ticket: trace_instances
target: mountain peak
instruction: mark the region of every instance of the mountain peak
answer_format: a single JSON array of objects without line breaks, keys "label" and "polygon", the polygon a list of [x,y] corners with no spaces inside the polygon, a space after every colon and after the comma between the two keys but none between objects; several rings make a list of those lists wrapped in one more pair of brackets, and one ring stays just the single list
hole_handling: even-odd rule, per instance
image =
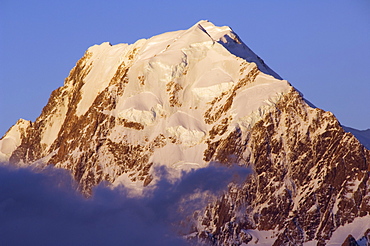
[{"label": "mountain peak", "polygon": [[224,26],[220,27],[216,26],[211,22],[207,20],[202,20],[196,23],[196,25],[198,25],[202,27],[212,38],[213,40],[218,41],[224,36],[227,35],[231,35],[232,31],[233,32],[231,28],[228,26]]},{"label": "mountain peak", "polygon": [[274,77],[278,79],[282,79],[278,74],[265,64],[265,62],[250,49],[229,26],[222,26],[220,27],[216,26],[211,22],[207,20],[201,20],[195,24],[192,28],[196,27],[200,28],[211,37],[211,39],[223,45],[228,51],[234,55],[244,59],[249,62],[253,62],[257,64],[257,65],[261,71]]}]

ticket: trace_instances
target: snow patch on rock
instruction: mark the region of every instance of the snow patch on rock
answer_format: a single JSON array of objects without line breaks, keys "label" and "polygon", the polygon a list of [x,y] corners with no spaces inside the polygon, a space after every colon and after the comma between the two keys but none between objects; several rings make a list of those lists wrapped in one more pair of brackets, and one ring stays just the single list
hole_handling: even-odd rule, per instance
[{"label": "snow patch on rock", "polygon": [[0,162],[4,162],[8,161],[11,155],[16,148],[21,144],[22,138],[26,133],[26,129],[31,125],[31,122],[20,118],[14,126],[9,129],[9,130],[0,141]]},{"label": "snow patch on rock", "polygon": [[205,133],[201,131],[193,130],[189,130],[185,128],[182,126],[178,126],[174,127],[170,127],[166,129],[170,136],[171,137],[179,140],[181,144],[190,147],[194,146],[200,143],[201,143],[205,136]]}]

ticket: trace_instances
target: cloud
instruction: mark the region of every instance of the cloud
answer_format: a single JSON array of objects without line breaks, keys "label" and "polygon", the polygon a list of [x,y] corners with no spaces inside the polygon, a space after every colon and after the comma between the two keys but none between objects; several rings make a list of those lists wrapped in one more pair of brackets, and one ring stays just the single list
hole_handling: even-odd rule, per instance
[{"label": "cloud", "polygon": [[[189,245],[178,233],[180,221],[193,213],[195,209],[200,209],[208,202],[211,195],[218,195],[225,191],[231,181],[243,181],[250,171],[246,168],[235,166],[230,168],[213,164],[206,168],[191,171],[183,174],[181,179],[170,181],[166,168],[159,168],[156,172],[161,178],[154,187],[145,190],[144,195],[139,197],[132,197],[124,187],[118,187],[114,189],[101,185],[96,188],[92,197],[87,199],[76,191],[76,185],[68,171],[50,167],[40,172],[36,172],[28,168],[13,168],[8,165],[0,165],[0,240],[3,245],[162,245]],[[207,196],[198,194],[209,194]]]}]

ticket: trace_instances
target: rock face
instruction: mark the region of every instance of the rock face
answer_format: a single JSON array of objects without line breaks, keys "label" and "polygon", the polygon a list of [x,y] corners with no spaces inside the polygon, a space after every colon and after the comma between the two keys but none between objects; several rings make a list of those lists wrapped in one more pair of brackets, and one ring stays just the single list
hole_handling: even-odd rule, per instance
[{"label": "rock face", "polygon": [[197,223],[188,234],[216,245],[236,245],[262,243],[278,245],[300,245],[310,241],[324,246],[337,228],[352,223],[356,218],[370,215],[370,190],[369,172],[370,152],[350,133],[345,132],[333,114],[309,106],[302,97],[288,82],[283,80],[249,49],[229,27],[217,27],[203,20],[187,30],[162,34],[146,40],[140,40],[131,45],[121,44],[113,46],[107,43],[90,47],[69,74],[64,85],[52,93],[48,103],[35,122],[19,121],[5,135],[0,141],[0,159],[19,165],[52,165],[70,170],[85,194],[89,194],[92,187],[103,181],[108,181],[114,185],[125,184],[140,190],[156,181],[153,167],[165,165],[177,176],[184,170],[203,167],[214,161],[227,165],[235,164],[252,167],[253,172],[241,187],[230,184],[229,191],[194,217]]},{"label": "rock face", "polygon": [[[331,113],[316,109],[308,108],[304,104],[298,93],[293,91],[285,95],[276,105],[276,110],[269,113],[248,131],[242,133],[237,130],[217,144],[211,159],[227,164],[227,157],[235,153],[242,153],[236,156],[238,163],[245,163],[252,166],[255,172],[245,183],[242,189],[233,188],[216,204],[209,206],[204,218],[201,218],[202,230],[209,232],[211,238],[215,237],[223,245],[232,245],[235,241],[247,243],[250,238],[244,236],[250,230],[270,231],[275,238],[274,245],[301,245],[305,242],[315,240],[320,245],[324,245],[336,228],[351,222],[357,217],[367,216],[370,210],[369,175],[369,152],[350,134],[345,132]],[[221,222],[219,218],[227,218]],[[226,229],[230,233],[223,233]],[[239,143],[236,147],[235,142]]]},{"label": "rock face", "polygon": [[346,239],[344,243],[343,242],[342,246],[358,246],[358,245],[355,239],[352,235],[349,235]]}]

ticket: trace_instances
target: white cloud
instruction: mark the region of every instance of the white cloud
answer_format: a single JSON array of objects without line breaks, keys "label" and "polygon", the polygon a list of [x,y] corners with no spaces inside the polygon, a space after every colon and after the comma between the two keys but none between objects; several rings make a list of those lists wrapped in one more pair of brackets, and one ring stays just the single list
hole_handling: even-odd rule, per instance
[{"label": "white cloud", "polygon": [[166,179],[167,171],[163,169],[156,170],[162,177],[154,189],[147,189],[142,197],[130,197],[123,186],[112,189],[101,185],[96,188],[92,197],[87,199],[76,191],[76,185],[67,171],[49,167],[42,172],[35,172],[28,168],[17,169],[4,164],[0,169],[0,236],[2,244],[7,245],[189,245],[176,232],[180,230],[176,227],[183,218],[192,214],[195,209],[201,209],[209,199],[198,194],[212,194],[216,195],[226,190],[228,184],[238,176],[241,182],[249,172],[249,169],[235,166],[230,168],[215,165],[185,173],[180,180],[170,182]]}]

